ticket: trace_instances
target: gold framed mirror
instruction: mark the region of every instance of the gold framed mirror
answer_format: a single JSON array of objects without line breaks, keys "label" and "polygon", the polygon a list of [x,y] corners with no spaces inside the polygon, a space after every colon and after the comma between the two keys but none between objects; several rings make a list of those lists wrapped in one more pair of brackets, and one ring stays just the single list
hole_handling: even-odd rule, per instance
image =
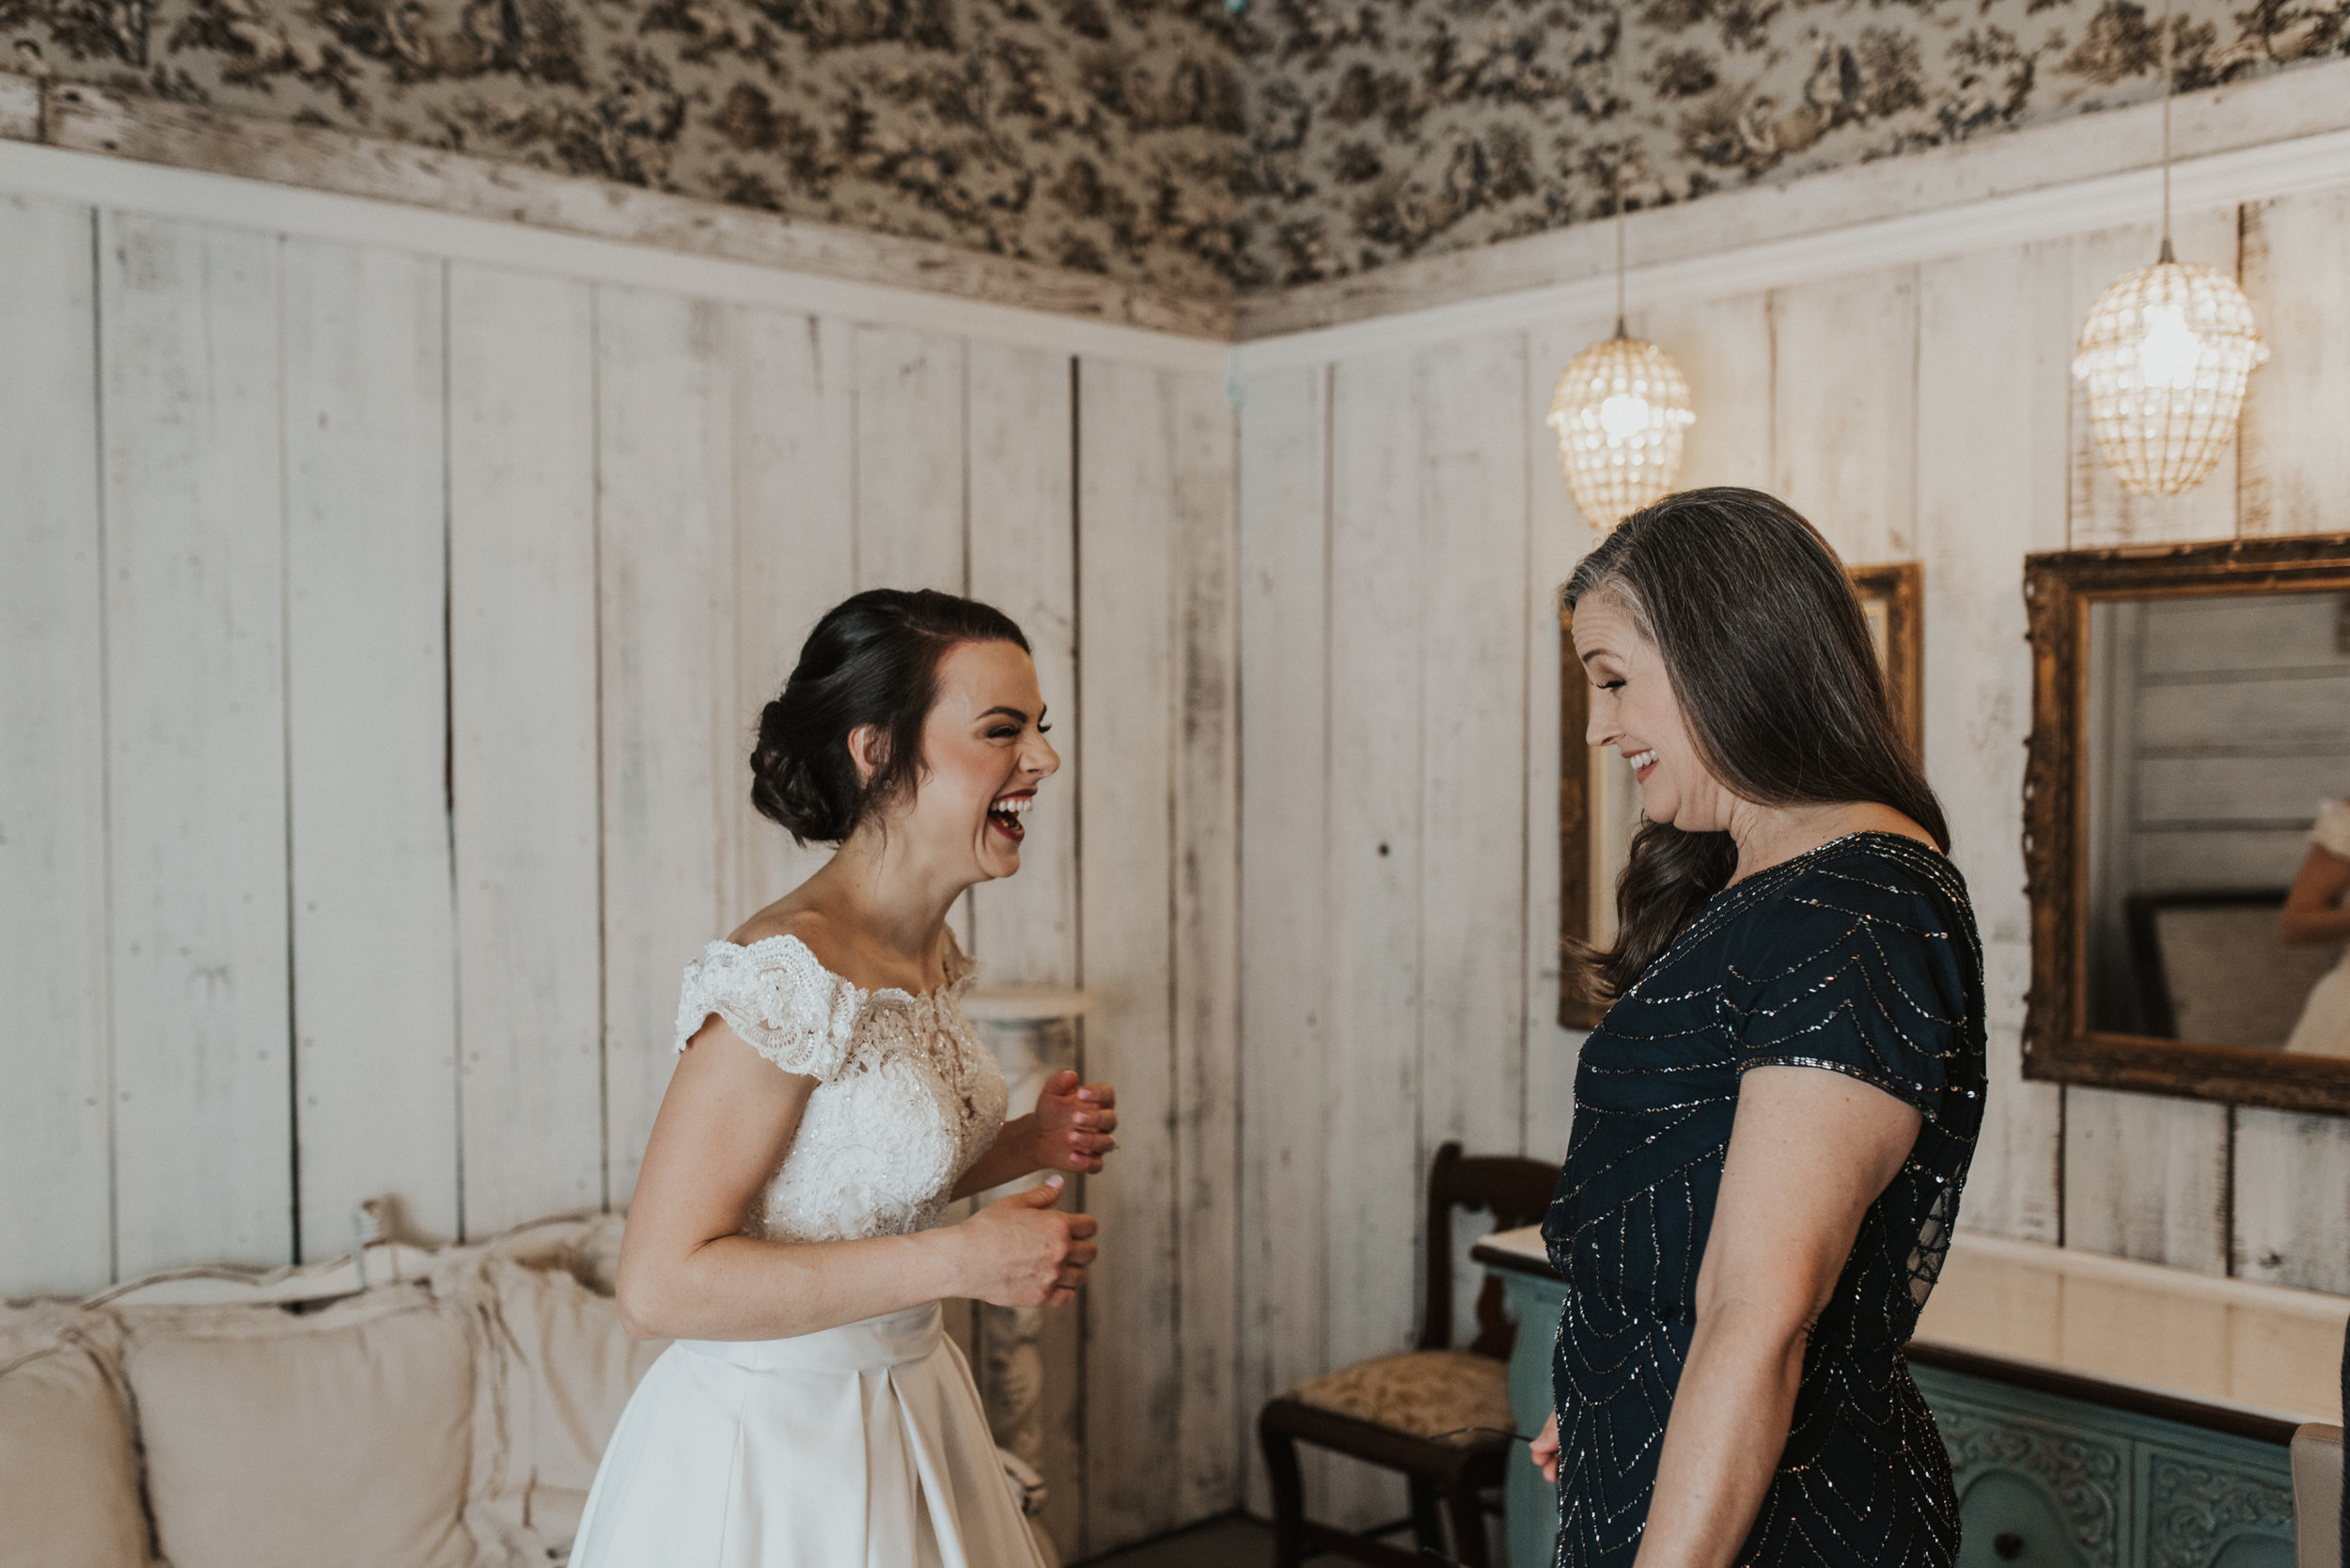
[{"label": "gold framed mirror", "polygon": [[[1615,885],[1627,860],[1632,836],[1641,823],[1637,784],[1619,754],[1585,745],[1590,687],[1575,655],[1571,634],[1572,614],[1560,606],[1561,658],[1561,876],[1559,1024],[1569,1028],[1590,1028],[1606,1010],[1605,1001],[1589,994],[1574,952],[1576,943],[1606,945],[1615,936]],[[1914,750],[1922,744],[1922,570],[1918,562],[1904,562],[1848,568],[1887,676],[1897,717]]]},{"label": "gold framed mirror", "polygon": [[2035,683],[2025,798],[2025,855],[2032,919],[2032,970],[2022,1057],[2026,1076],[2295,1110],[2350,1113],[2350,958],[2340,940],[2308,940],[2310,921],[2283,919],[2290,890],[2329,887],[2332,905],[2342,897],[2320,822],[2349,831],[2350,739],[2350,534],[2029,556],[2024,572]]}]

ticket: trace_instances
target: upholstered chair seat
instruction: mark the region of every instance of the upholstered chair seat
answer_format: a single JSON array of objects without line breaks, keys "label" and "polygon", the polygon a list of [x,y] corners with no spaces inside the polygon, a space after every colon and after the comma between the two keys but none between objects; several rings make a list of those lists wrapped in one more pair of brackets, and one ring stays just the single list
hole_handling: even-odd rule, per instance
[{"label": "upholstered chair seat", "polygon": [[1290,1392],[1296,1403],[1432,1441],[1465,1447],[1505,1443],[1512,1430],[1505,1363],[1470,1352],[1439,1348],[1375,1358],[1309,1380]]}]

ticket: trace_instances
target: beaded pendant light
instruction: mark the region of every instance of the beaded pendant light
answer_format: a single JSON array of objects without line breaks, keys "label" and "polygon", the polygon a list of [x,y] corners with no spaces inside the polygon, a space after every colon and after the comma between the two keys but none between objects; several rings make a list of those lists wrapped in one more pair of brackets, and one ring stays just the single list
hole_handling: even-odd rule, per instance
[{"label": "beaded pendant light", "polygon": [[[1576,354],[1559,378],[1546,421],[1556,434],[1562,470],[1575,504],[1595,531],[1608,531],[1632,513],[1670,493],[1682,460],[1684,430],[1695,421],[1687,381],[1672,358],[1654,343],[1630,338],[1625,327],[1625,218],[1622,193],[1622,168],[1628,142],[1620,136],[1613,180],[1617,246],[1618,310],[1615,336]],[[1620,56],[1624,40],[1620,14],[1614,52]],[[1611,59],[1611,99],[1615,74]]]},{"label": "beaded pendant light", "polygon": [[2170,27],[2167,5],[2163,16],[2163,225],[2158,262],[2126,274],[2108,287],[2091,307],[2078,338],[2072,374],[2085,384],[2094,439],[2101,458],[2125,489],[2149,496],[2177,495],[2194,488],[2213,470],[2235,434],[2250,371],[2267,358],[2248,300],[2232,276],[2213,267],[2177,262],[2170,233]]}]

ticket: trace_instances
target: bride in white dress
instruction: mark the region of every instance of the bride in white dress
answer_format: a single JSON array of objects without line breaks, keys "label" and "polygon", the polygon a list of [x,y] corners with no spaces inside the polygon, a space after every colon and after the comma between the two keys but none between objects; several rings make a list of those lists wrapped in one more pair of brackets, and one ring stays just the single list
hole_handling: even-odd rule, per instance
[{"label": "bride in white dress", "polygon": [[[2291,889],[2280,920],[2280,936],[2286,943],[2297,945],[2340,945],[2350,939],[2350,910],[2342,906],[2350,889],[2350,801],[2333,800],[2321,804],[2303,867]],[[2317,980],[2284,1047],[2286,1051],[2350,1058],[2350,949],[2345,949],[2339,964]]]},{"label": "bride in white dress", "polygon": [[846,601],[819,622],[783,694],[765,709],[753,762],[755,804],[799,839],[840,845],[825,868],[686,968],[677,1027],[680,1060],[650,1134],[619,1261],[619,1309],[632,1335],[675,1338],[633,1396],[600,1467],[570,1560],[574,1568],[1038,1568],[1040,1562],[962,1355],[942,1331],[940,1298],[969,1297],[1011,1307],[1070,1303],[1095,1254],[1093,1220],[1056,1210],[1061,1177],[941,1227],[948,1201],[1042,1170],[1099,1172],[1117,1123],[1113,1091],[1064,1073],[1046,1084],[1035,1114],[1005,1122],[1006,1085],[958,1003],[972,970],[945,922],[966,887],[1019,870],[1023,818],[1058,767],[1027,646],[1014,623],[988,607],[943,594],[875,590]]}]

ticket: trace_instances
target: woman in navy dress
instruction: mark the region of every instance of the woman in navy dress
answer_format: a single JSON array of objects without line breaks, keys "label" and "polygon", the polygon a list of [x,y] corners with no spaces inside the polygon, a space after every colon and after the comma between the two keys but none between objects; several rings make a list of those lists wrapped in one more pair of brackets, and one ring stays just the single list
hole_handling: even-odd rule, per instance
[{"label": "woman in navy dress", "polygon": [[1792,509],[1752,490],[1715,489],[1679,494],[1631,518],[1582,562],[1565,591],[1575,651],[1592,685],[1589,742],[1620,749],[1638,774],[1646,820],[1619,888],[1620,937],[1589,960],[1612,1005],[1581,1051],[1571,1146],[1543,1232],[1568,1290],[1554,1358],[1555,1416],[1534,1454],[1560,1487],[1559,1566],[1950,1565],[1960,1533],[1947,1455],[1903,1354],[1945,1253],[1983,1109],[1984,1008],[1980,945],[1939,806],[1898,732],[1859,605],[1832,550]]}]

